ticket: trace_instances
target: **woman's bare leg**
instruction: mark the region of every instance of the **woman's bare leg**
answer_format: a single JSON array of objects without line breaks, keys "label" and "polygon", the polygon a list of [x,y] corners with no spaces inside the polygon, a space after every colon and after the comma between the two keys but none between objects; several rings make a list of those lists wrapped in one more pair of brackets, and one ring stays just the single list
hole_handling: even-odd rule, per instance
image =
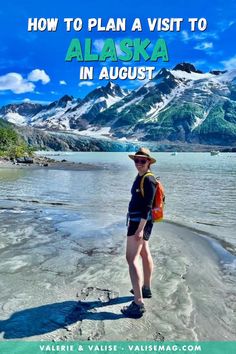
[{"label": "woman's bare leg", "polygon": [[144,287],[151,289],[151,282],[154,265],[153,264],[153,260],[150,251],[148,241],[143,240],[143,243],[142,248],[140,252],[141,258],[142,256],[143,271],[144,281],[143,283]]},{"label": "woman's bare leg", "polygon": [[142,291],[142,273],[138,265],[138,260],[141,250],[142,249],[144,240],[143,239],[137,240],[135,236],[128,236],[127,239],[126,257],[129,267],[129,271],[132,285],[134,293],[134,299],[135,303],[140,304],[144,303],[143,302]]}]

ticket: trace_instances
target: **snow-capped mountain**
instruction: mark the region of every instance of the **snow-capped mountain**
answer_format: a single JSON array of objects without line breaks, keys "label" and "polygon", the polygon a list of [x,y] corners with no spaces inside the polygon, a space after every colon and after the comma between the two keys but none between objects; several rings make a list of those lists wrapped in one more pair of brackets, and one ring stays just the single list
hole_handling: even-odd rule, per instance
[{"label": "snow-capped mountain", "polygon": [[120,137],[137,138],[143,140],[151,140],[158,141],[162,140],[177,141],[193,141],[211,143],[222,143],[226,144],[236,142],[236,86],[235,82],[236,74],[236,70],[229,72],[214,71],[209,73],[204,73],[196,69],[192,64],[183,63],[177,65],[173,70],[161,69],[158,74],[154,78],[108,109],[97,116],[92,123],[97,125],[110,126],[111,128],[110,132],[115,136]]},{"label": "snow-capped mountain", "polygon": [[31,117],[32,117],[40,111],[43,107],[41,104],[37,104],[29,102],[23,102],[25,103],[17,104],[9,104],[0,108],[0,117],[6,120],[17,125],[25,125],[29,124]]},{"label": "snow-capped mountain", "polygon": [[75,99],[71,96],[65,95],[60,99],[48,105],[43,107],[39,112],[30,119],[29,124],[32,126],[40,128],[46,128],[58,130],[63,129],[61,130],[66,130],[70,128],[69,120],[67,118],[65,113],[74,107],[75,107],[82,101],[79,99]]},{"label": "snow-capped mountain", "polygon": [[67,111],[64,117],[69,121],[69,125],[70,129],[75,129],[84,130],[91,129],[90,122],[100,113],[106,110],[110,107],[124,98],[128,93],[128,91],[122,89],[119,85],[110,82],[104,87],[99,87],[92,91],[77,105],[73,107]]},{"label": "snow-capped mountain", "polygon": [[126,91],[121,89],[118,85],[109,82],[106,86],[97,88],[89,93],[83,100],[79,99],[76,100],[69,96],[65,96],[58,101],[46,107],[31,119],[30,124],[35,127],[42,128],[60,130],[70,130],[72,129],[85,130],[89,128],[90,120],[98,114],[120,100],[127,95]]},{"label": "snow-capped mountain", "polygon": [[71,96],[66,95],[57,101],[45,106],[32,104],[33,103],[24,103],[17,105],[10,105],[3,107],[0,111],[0,117],[13,123],[19,125],[30,125],[39,128],[59,130],[82,129],[87,129],[89,126],[90,120],[97,116],[96,115],[105,110],[120,100],[128,94],[128,91],[122,89],[119,85],[110,82],[104,87],[99,87],[89,93],[83,100],[74,98]]},{"label": "snow-capped mountain", "polygon": [[196,69],[192,64],[186,63],[177,64],[172,70],[161,69],[155,77],[137,89],[131,92],[124,90],[118,85],[110,82],[105,87],[99,87],[92,91],[82,100],[67,96],[46,106],[27,104],[5,106],[0,109],[0,117],[18,124],[26,124],[40,128],[58,130],[77,130],[81,134],[90,136],[103,135],[123,139],[161,141],[175,141],[225,145],[236,144],[236,70],[226,71],[217,70],[206,73]]}]

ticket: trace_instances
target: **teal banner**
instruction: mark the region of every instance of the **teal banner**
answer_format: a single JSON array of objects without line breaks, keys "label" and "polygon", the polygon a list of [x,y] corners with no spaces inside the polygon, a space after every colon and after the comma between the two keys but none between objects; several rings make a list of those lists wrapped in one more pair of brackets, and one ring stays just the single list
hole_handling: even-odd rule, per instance
[{"label": "teal banner", "polygon": [[92,353],[128,353],[132,354],[137,353],[174,353],[178,352],[187,353],[216,354],[232,354],[236,353],[236,342],[92,342],[47,342],[43,341],[35,342],[4,341],[0,343],[0,354],[24,354],[63,353],[77,353],[81,352],[85,354]]}]

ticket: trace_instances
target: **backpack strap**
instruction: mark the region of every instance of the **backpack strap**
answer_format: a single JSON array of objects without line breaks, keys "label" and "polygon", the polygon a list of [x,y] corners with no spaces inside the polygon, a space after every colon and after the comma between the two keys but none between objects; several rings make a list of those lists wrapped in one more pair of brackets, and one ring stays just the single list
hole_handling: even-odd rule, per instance
[{"label": "backpack strap", "polygon": [[142,197],[144,197],[144,181],[145,177],[149,176],[153,176],[155,177],[155,175],[151,172],[147,172],[147,173],[143,175],[140,183],[140,189]]}]

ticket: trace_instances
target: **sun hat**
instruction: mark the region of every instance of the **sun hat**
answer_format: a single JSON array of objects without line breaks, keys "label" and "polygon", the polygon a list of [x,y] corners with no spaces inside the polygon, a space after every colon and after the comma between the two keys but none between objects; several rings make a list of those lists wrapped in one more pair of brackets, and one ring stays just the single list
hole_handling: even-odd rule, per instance
[{"label": "sun hat", "polygon": [[156,161],[156,159],[152,157],[151,158],[150,151],[148,148],[141,147],[134,155],[128,155],[133,161],[135,158],[136,157],[145,157],[149,159],[151,164],[155,163]]}]

